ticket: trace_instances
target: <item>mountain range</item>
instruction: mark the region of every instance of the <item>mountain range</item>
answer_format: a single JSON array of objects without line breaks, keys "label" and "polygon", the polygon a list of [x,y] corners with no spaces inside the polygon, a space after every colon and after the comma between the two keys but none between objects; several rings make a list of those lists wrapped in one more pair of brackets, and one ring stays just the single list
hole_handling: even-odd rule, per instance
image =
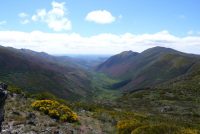
[{"label": "mountain range", "polygon": [[40,53],[25,49],[17,49],[6,47],[0,46],[0,80],[10,85],[14,85],[32,93],[44,93],[46,92],[51,93],[61,98],[70,99],[75,99],[87,96],[91,92],[90,81],[90,77],[88,73],[80,68],[78,68],[76,64],[72,62],[69,57],[63,56],[58,57],[47,54],[43,52]]},{"label": "mountain range", "polygon": [[10,85],[14,85],[21,88],[30,93],[50,93],[60,98],[75,100],[78,99],[86,98],[93,95],[95,91],[94,88],[94,80],[93,78],[98,76],[97,73],[102,73],[106,74],[108,78],[116,81],[104,83],[107,78],[100,78],[95,83],[98,83],[98,86],[102,84],[103,89],[106,85],[112,89],[119,89],[124,92],[130,92],[144,89],[161,87],[165,88],[169,87],[173,85],[177,87],[184,84],[177,84],[188,81],[188,83],[199,75],[200,67],[200,56],[198,55],[183,53],[169,48],[159,47],[150,48],[140,53],[131,51],[125,51],[119,54],[112,56],[109,58],[104,57],[102,58],[96,57],[74,58],[66,56],[53,56],[43,52],[37,52],[26,49],[17,49],[9,47],[0,46],[0,80],[9,84]]},{"label": "mountain range", "polygon": [[113,85],[113,88],[119,88],[125,91],[130,91],[139,90],[145,88],[156,87],[156,86],[166,82],[171,81],[182,76],[189,76],[192,72],[196,72],[200,67],[200,56],[198,55],[183,53],[169,48],[159,47],[155,47],[146,50],[140,53],[130,51],[126,51],[111,57],[108,60],[96,67],[96,71],[104,73],[113,78],[121,79],[119,80],[121,81]]},{"label": "mountain range", "polygon": [[[148,49],[140,53],[131,51],[125,51],[119,54],[109,57],[105,56],[81,56],[77,57],[63,56],[55,56],[42,52],[37,52],[26,49],[18,49],[0,46],[0,82],[8,84],[8,89],[9,93],[5,105],[5,120],[2,126],[4,132],[15,133],[25,133],[30,132],[43,133],[46,128],[48,133],[52,132],[69,133],[73,132],[78,133],[113,133],[126,134],[131,133],[136,134],[141,133],[166,134],[170,133],[175,134],[191,133],[198,134],[200,129],[199,125],[200,109],[200,56],[181,52],[168,48],[160,47],[156,47]],[[77,113],[77,119],[79,120],[76,124],[57,121],[53,118],[52,113],[59,110],[54,104],[58,104],[69,107]],[[46,111],[49,105],[41,104],[41,109],[30,108],[35,102],[52,102],[52,111]],[[18,89],[22,90],[20,93]]]}]

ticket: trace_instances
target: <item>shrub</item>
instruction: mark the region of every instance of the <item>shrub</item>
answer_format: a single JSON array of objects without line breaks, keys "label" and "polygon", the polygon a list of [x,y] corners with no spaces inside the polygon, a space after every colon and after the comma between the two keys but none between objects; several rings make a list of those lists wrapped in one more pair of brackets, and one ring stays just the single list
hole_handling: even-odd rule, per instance
[{"label": "shrub", "polygon": [[192,129],[189,128],[185,129],[181,129],[181,130],[180,134],[199,134],[199,131],[195,129]]},{"label": "shrub", "polygon": [[[137,128],[138,129],[133,130],[131,134],[172,134],[172,132],[177,130],[178,129],[176,128],[172,128],[173,130],[171,130],[171,129],[169,126],[165,125],[146,125],[142,126]],[[177,129],[175,130],[173,129]]]},{"label": "shrub", "polygon": [[142,125],[143,124],[139,123],[141,122],[135,119],[131,119],[133,120],[123,120],[118,122],[117,125],[118,133],[121,134],[130,134],[132,130],[133,130]]},{"label": "shrub", "polygon": [[198,133],[197,130],[189,129],[187,129],[176,126],[165,124],[159,124],[157,125],[146,125],[136,128],[138,129],[133,130],[131,134],[196,134]]},{"label": "shrub", "polygon": [[46,92],[41,92],[43,93],[34,94],[30,96],[34,98],[37,100],[45,100],[46,99],[55,100],[56,98],[53,94]]},{"label": "shrub", "polygon": [[74,122],[78,121],[78,117],[76,113],[71,110],[68,106],[61,104],[59,102],[52,100],[38,100],[34,102],[31,105],[34,109],[42,112],[46,114],[55,119],[57,119],[64,122],[66,121],[69,122]]},{"label": "shrub", "polygon": [[15,86],[9,86],[8,91],[9,89],[10,93],[21,94],[22,94],[23,90],[22,92],[22,89]]}]

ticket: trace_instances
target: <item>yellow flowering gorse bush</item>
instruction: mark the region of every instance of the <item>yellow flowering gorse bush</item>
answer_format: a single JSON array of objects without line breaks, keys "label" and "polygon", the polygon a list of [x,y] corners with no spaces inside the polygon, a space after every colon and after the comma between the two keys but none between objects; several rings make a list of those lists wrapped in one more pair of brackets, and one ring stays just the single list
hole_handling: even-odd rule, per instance
[{"label": "yellow flowering gorse bush", "polygon": [[143,124],[139,123],[141,122],[135,119],[131,119],[133,120],[124,120],[118,121],[117,125],[118,133],[123,134],[125,134],[129,133],[134,129],[142,125]]},{"label": "yellow flowering gorse bush", "polygon": [[78,117],[76,113],[71,110],[68,106],[61,104],[59,102],[52,100],[38,100],[34,102],[31,105],[34,109],[42,112],[50,116],[51,117],[65,122],[66,121],[70,122],[74,122],[78,121]]}]

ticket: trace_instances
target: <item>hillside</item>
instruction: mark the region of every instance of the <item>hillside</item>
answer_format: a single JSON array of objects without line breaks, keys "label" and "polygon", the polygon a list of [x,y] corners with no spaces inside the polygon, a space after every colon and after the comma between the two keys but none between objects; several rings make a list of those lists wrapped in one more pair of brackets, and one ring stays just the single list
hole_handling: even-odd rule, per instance
[{"label": "hillside", "polygon": [[18,94],[13,94],[15,95],[9,95],[6,102],[5,109],[5,121],[4,121],[2,126],[3,130],[0,134],[15,134],[13,133],[22,134],[48,134],[52,133],[61,134],[82,133],[84,134],[93,133],[115,133],[115,128],[109,123],[105,124],[100,121],[92,116],[93,115],[90,111],[86,111],[82,110],[76,111],[78,113],[78,117],[79,121],[77,122],[72,123],[60,121],[56,120],[41,112],[35,110],[31,107],[31,103],[35,101],[33,98],[27,98],[22,95]]},{"label": "hillside", "polygon": [[[198,134],[200,129],[199,125],[200,119],[200,98],[199,100],[200,92],[200,64],[198,55],[187,54],[176,51],[172,49],[158,47],[147,50],[141,53],[137,53],[130,51],[123,52],[110,58],[98,67],[97,72],[93,72],[90,60],[89,59],[88,66],[77,59],[74,60],[68,57],[57,57],[42,53],[35,52],[30,50],[1,47],[0,60],[0,81],[8,83],[8,91],[9,95],[5,104],[5,120],[2,126],[3,130],[3,134],[8,132],[13,133],[15,132],[22,133],[81,133],[85,134],[92,133],[101,133],[138,134],[142,133],[165,134]],[[70,122],[72,112],[75,112],[76,122]],[[144,80],[136,84],[131,82],[138,81],[138,76],[144,76]],[[129,92],[120,92],[124,90],[110,90],[114,88],[120,88]],[[24,91],[19,91],[21,87]],[[68,111],[63,112],[63,108]],[[87,69],[88,73],[83,68]]]},{"label": "hillside", "polygon": [[184,53],[168,48],[159,47],[156,47],[146,50],[141,53],[137,54],[135,54],[132,52],[131,56],[127,55],[124,56],[126,56],[125,60],[117,57],[122,57],[125,55],[122,53],[112,57],[97,67],[97,71],[105,73],[110,76],[114,78],[120,78],[122,81],[112,86],[115,88],[120,88],[126,91],[130,91],[139,89],[143,88],[156,86],[156,85],[167,81],[175,78],[184,74],[189,73],[193,66],[194,65],[200,61],[200,56],[196,55],[188,54]]},{"label": "hillside", "polygon": [[[200,92],[197,93],[192,91],[186,90],[185,95],[172,89],[167,90],[159,89],[153,89],[151,90],[146,90],[125,94],[117,99],[110,101],[109,100],[81,102],[71,102],[49,98],[46,100],[35,100],[35,98],[30,98],[22,94],[18,94],[10,92],[5,105],[5,120],[3,123],[3,129],[2,134],[13,133],[22,133],[33,134],[42,133],[46,134],[53,133],[81,133],[83,134],[94,133],[101,134],[99,133],[111,134],[115,133],[122,134],[131,134],[129,133],[138,134],[142,133],[149,134],[151,133],[156,134],[198,134],[200,129],[199,124],[200,119],[199,110],[199,96],[198,98]],[[67,106],[72,110],[78,114],[78,122],[59,121],[60,118],[56,119],[48,113],[43,113],[44,107],[49,105],[41,105],[41,110],[33,108],[33,104],[40,101],[59,101],[60,104]],[[9,87],[9,91],[12,91],[12,87]],[[54,110],[58,110],[56,106]]]},{"label": "hillside", "polygon": [[[200,93],[200,82],[199,84],[200,78],[200,64],[198,63],[192,67],[189,73],[183,75],[169,81],[163,83],[153,88],[146,88],[137,91],[129,92],[118,98],[116,101],[115,107],[118,107],[123,110],[132,111],[140,113],[147,113],[151,116],[151,120],[160,122],[167,122],[167,124],[172,124],[184,126],[189,126],[199,130],[200,114],[200,97],[199,99]],[[199,131],[193,131],[195,132],[189,131],[185,132],[187,134],[192,133],[199,134]],[[152,129],[145,129],[148,133]],[[166,131],[170,129],[169,128],[164,130]],[[160,131],[157,127],[156,130]],[[174,133],[173,131],[169,133]],[[159,123],[157,124],[163,124]],[[141,128],[144,129],[144,127]],[[156,131],[153,132],[156,133]],[[195,72],[194,69],[195,67]]]},{"label": "hillside", "polygon": [[128,65],[130,60],[134,57],[138,55],[138,53],[130,51],[125,51],[121,53],[113,56],[108,59],[104,62],[96,67],[96,71],[98,71],[103,72],[109,74],[109,75],[114,77],[118,77],[122,75],[126,72],[126,69],[125,69]]},{"label": "hillside", "polygon": [[75,99],[79,98],[84,97],[90,94],[91,92],[90,82],[88,73],[79,68],[72,62],[66,57],[57,57],[49,55],[45,53],[40,53],[29,50],[23,49],[17,49],[6,47],[0,46],[0,80],[10,85],[14,85],[21,88],[26,91],[30,93],[43,93],[47,92],[53,94],[58,97],[68,99]]}]

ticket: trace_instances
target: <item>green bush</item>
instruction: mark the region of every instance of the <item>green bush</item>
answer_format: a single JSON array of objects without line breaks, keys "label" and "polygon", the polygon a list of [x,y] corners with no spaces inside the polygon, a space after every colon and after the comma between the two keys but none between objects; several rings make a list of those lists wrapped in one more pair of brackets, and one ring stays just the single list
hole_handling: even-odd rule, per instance
[{"label": "green bush", "polygon": [[18,94],[22,94],[23,90],[22,92],[22,89],[15,86],[9,86],[8,89],[9,92],[12,93]]},{"label": "green bush", "polygon": [[182,129],[180,130],[180,134],[199,134],[200,132],[198,130],[194,129],[187,128],[189,129]]},{"label": "green bush", "polygon": [[197,130],[191,129],[184,129],[180,127],[166,124],[160,124],[156,125],[146,125],[136,128],[138,129],[133,130],[131,134],[198,134]]},{"label": "green bush", "polygon": [[34,94],[31,96],[37,100],[43,100],[48,99],[53,100],[57,98],[52,94],[47,92],[41,92],[43,93]]}]

